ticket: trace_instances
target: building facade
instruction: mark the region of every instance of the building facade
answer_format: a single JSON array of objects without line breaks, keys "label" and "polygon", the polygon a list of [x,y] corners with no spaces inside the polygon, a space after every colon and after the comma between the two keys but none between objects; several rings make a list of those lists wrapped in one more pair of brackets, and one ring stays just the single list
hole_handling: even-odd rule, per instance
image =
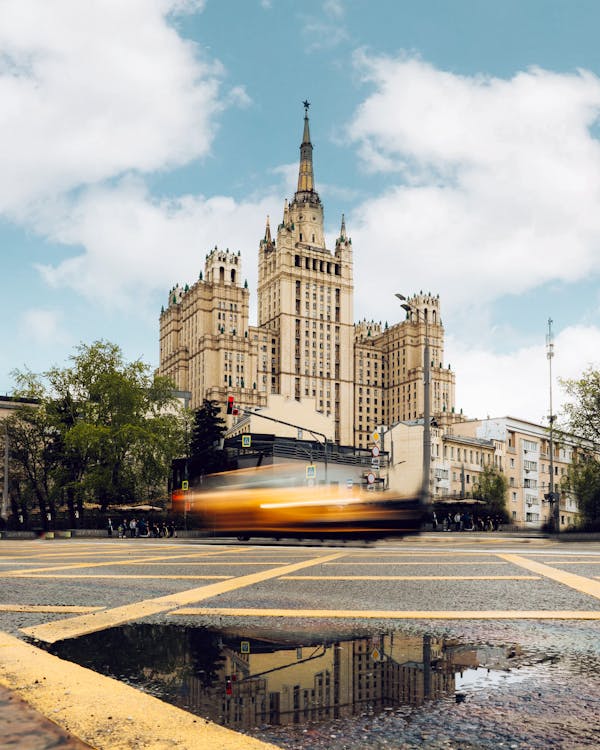
[{"label": "building facade", "polygon": [[354,323],[353,247],[342,215],[339,234],[332,249],[326,248],[323,205],[315,186],[310,125],[306,105],[300,151],[297,189],[291,201],[284,203],[282,219],[273,235],[268,216],[264,236],[259,245],[258,272],[258,325],[248,324],[249,291],[242,279],[240,254],[216,248],[206,256],[204,271],[193,285],[173,286],[160,318],[160,373],[171,377],[179,390],[191,392],[191,408],[198,408],[206,397],[224,404],[231,395],[242,412],[265,406],[274,394],[302,403],[307,413],[315,411],[333,419],[333,441],[339,445],[369,447],[372,433],[381,425],[424,416],[423,372],[425,344],[428,339],[431,358],[432,415],[454,413],[454,373],[443,364],[444,336],[438,297],[421,293],[410,298],[407,319],[390,327],[372,322]]}]

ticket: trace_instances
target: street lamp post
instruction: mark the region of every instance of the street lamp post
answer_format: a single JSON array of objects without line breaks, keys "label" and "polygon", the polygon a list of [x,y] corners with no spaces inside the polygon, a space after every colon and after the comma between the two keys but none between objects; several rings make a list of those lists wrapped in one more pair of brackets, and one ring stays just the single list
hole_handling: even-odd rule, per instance
[{"label": "street lamp post", "polygon": [[427,315],[423,315],[421,311],[408,303],[403,295],[397,293],[395,296],[402,302],[401,307],[409,313],[416,313],[418,322],[419,313],[421,314],[425,324],[425,341],[423,359],[423,378],[424,392],[423,401],[424,405],[423,412],[423,472],[421,492],[422,503],[427,504],[430,500],[430,477],[431,455],[431,417],[430,384],[431,365],[429,345],[428,319]]}]

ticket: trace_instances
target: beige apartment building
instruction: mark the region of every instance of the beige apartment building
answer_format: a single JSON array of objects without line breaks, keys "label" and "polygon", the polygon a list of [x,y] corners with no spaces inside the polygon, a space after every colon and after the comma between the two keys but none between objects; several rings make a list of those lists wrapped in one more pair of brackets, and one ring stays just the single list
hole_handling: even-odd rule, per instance
[{"label": "beige apartment building", "polygon": [[[216,248],[206,256],[204,271],[193,285],[174,286],[160,317],[160,373],[171,377],[180,391],[191,391],[191,408],[198,408],[206,397],[224,404],[233,395],[242,415],[246,409],[266,408],[274,394],[298,402],[304,411],[300,424],[312,424],[314,410],[333,421],[333,441],[340,445],[368,448],[372,433],[381,425],[422,417],[424,400],[423,379],[425,341],[430,340],[432,415],[454,414],[455,374],[443,363],[444,335],[438,297],[421,293],[409,298],[407,319],[391,326],[370,322],[354,323],[353,249],[343,216],[333,251],[326,247],[323,206],[315,185],[308,113],[305,109],[297,188],[291,202],[285,201],[282,218],[273,237],[269,220],[259,247],[258,274],[258,326],[248,324],[249,291],[241,273],[241,254]],[[228,428],[236,419],[228,417]]]},{"label": "beige apartment building", "polygon": [[[507,510],[512,521],[517,525],[536,528],[551,520],[553,508],[544,498],[550,491],[550,444],[548,428],[512,416],[494,419],[470,420],[454,425],[454,433],[490,440],[501,447],[501,464],[499,468],[503,470],[508,480]],[[559,492],[560,527],[565,528],[574,524],[578,516],[577,500],[565,490],[564,482],[570,467],[577,455],[584,447],[580,441],[561,432],[553,441],[553,455],[552,460],[554,492]]]}]

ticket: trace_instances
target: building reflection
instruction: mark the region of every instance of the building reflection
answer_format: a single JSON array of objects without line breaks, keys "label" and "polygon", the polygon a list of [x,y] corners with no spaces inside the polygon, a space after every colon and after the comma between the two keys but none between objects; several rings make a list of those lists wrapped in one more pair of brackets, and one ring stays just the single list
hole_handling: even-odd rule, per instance
[{"label": "building reflection", "polygon": [[265,725],[296,725],[342,718],[366,712],[373,713],[402,706],[420,706],[427,701],[447,698],[459,700],[457,692],[457,675],[468,677],[482,666],[495,670],[508,668],[516,652],[515,647],[474,646],[445,638],[396,632],[321,642],[308,638],[302,643],[288,640],[279,632],[255,630],[253,639],[235,632],[144,623],[124,626],[55,644],[49,649],[59,656],[136,685],[162,699],[220,724],[237,729],[251,729]]},{"label": "building reflection", "polygon": [[322,645],[285,647],[259,640],[223,644],[219,669],[211,686],[192,674],[185,678],[185,708],[232,728],[247,729],[263,725],[288,725],[342,718],[366,711],[377,713],[387,708],[404,705],[419,706],[428,700],[455,696],[456,674],[481,665],[477,648],[460,646],[440,638],[391,633],[375,637],[364,637]]}]

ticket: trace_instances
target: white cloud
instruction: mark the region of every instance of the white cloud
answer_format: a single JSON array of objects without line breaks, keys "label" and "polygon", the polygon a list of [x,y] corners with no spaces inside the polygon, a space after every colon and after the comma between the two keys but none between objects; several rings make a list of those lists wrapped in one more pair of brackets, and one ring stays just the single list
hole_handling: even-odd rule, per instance
[{"label": "white cloud", "polygon": [[22,315],[18,327],[20,337],[30,345],[50,350],[55,346],[64,346],[70,344],[71,340],[64,328],[64,320],[62,312],[55,310],[36,308],[27,309]]},{"label": "white cloud", "polygon": [[303,23],[302,32],[307,42],[306,52],[311,52],[317,50],[333,48],[347,39],[348,34],[342,20],[345,12],[342,0],[324,0],[321,11],[314,9],[310,16],[304,12],[300,15]]},{"label": "white cloud", "polygon": [[102,186],[88,189],[73,202],[66,201],[61,207],[53,206],[49,214],[38,218],[51,241],[84,250],[54,266],[47,264],[39,267],[46,281],[52,286],[73,288],[86,298],[121,309],[144,306],[150,294],[160,289],[164,290],[166,304],[168,288],[175,283],[193,283],[204,268],[205,255],[217,244],[221,248],[227,247],[242,254],[242,277],[247,278],[253,293],[252,304],[256,305],[257,263],[257,248],[264,234],[266,214],[279,215],[281,208],[279,197],[268,196],[262,199],[240,203],[227,196],[184,196],[177,199],[159,200],[152,197],[141,179],[129,178],[112,187]]},{"label": "white cloud", "polygon": [[[576,281],[600,272],[600,143],[589,133],[600,112],[600,79],[585,70],[567,76],[533,68],[506,80],[482,76],[458,76],[412,58],[369,57],[361,52],[356,63],[375,90],[358,109],[347,131],[351,140],[357,143],[368,169],[385,172],[394,184],[377,197],[366,201],[352,214],[349,226],[355,245],[355,277],[366,279],[376,275],[378,295],[383,299],[380,317],[395,317],[393,292],[423,289],[439,292],[450,314],[476,300],[489,302],[508,294],[525,292],[551,280]],[[357,314],[369,311],[373,284],[357,286]],[[397,275],[387,272],[391,267],[398,268]]]},{"label": "white cloud", "polygon": [[[109,179],[132,170],[147,172],[180,164],[208,152],[214,128],[213,120],[220,107],[218,93],[221,65],[203,57],[198,47],[182,39],[166,20],[169,13],[198,9],[202,4],[191,0],[111,0],[100,3],[83,3],[78,0],[54,0],[50,4],[32,0],[4,0],[0,5],[0,98],[3,104],[0,116],[0,140],[3,156],[0,178],[0,211],[12,218],[25,218],[32,204],[85,185]],[[231,95],[240,102],[246,94],[238,88]]]},{"label": "white cloud", "polygon": [[[456,404],[470,418],[513,416],[548,425],[550,379],[545,343],[521,348],[506,354],[498,354],[480,347],[472,347],[453,335],[446,338],[446,355],[457,375]],[[561,406],[565,401],[565,395],[559,383],[560,378],[578,378],[589,365],[599,368],[600,364],[600,328],[591,326],[571,326],[560,331],[555,339],[555,355],[552,362],[553,386],[553,413],[560,416]]]}]

